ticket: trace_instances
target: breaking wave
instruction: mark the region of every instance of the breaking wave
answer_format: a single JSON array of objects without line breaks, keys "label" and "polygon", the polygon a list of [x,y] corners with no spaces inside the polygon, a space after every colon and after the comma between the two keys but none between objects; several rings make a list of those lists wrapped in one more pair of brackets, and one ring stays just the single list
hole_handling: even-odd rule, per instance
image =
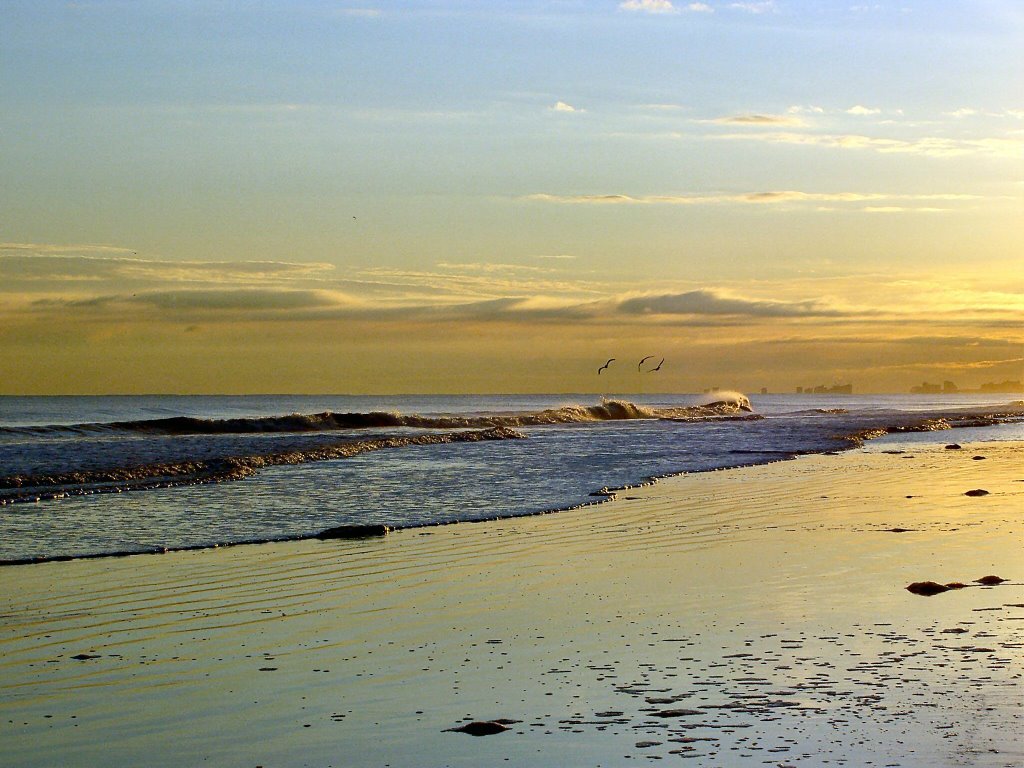
[{"label": "breaking wave", "polygon": [[628,401],[607,399],[596,405],[570,405],[524,414],[467,414],[425,415],[378,411],[347,413],[329,411],[315,414],[296,414],[250,418],[208,419],[184,416],[153,419],[83,424],[0,428],[0,433],[33,435],[71,433],[77,434],[123,432],[156,435],[204,435],[270,433],[301,433],[380,428],[411,428],[441,430],[510,428],[636,419],[696,420],[750,414],[752,410],[749,400],[740,393],[720,393],[713,401],[697,405],[666,408],[645,407]]}]

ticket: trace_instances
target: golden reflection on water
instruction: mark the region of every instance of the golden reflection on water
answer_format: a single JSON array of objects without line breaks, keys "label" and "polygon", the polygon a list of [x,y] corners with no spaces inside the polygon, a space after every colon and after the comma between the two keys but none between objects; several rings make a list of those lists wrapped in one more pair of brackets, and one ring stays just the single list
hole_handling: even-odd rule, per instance
[{"label": "golden reflection on water", "polygon": [[[3,568],[0,641],[0,732],[9,765],[95,764],[114,765],[476,765],[508,759],[513,764],[558,764],[615,765],[627,755],[695,755],[724,764],[738,756],[808,763],[826,750],[876,764],[928,765],[958,756],[982,764],[972,748],[997,749],[992,765],[1012,752],[1007,720],[1019,717],[1024,593],[1016,583],[920,599],[902,589],[914,580],[969,581],[992,572],[1019,580],[1020,447],[985,447],[986,462],[933,448],[910,454],[855,453],[679,478],[621,493],[616,502],[557,515],[399,532],[382,539],[353,542],[309,542]],[[516,732],[480,739],[443,732],[463,719],[517,718]],[[992,492],[981,500],[962,495],[982,483]],[[669,706],[703,713],[657,718]]]}]

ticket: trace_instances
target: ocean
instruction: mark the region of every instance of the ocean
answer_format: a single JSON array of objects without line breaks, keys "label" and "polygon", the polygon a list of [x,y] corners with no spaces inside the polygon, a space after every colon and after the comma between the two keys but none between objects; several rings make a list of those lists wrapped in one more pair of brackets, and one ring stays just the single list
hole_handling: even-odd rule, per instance
[{"label": "ocean", "polygon": [[552,512],[601,502],[617,490],[671,474],[706,471],[785,459],[806,453],[846,450],[869,440],[912,445],[915,440],[946,441],[1024,439],[1024,403],[1006,395],[867,396],[771,395],[747,397],[734,392],[702,395],[368,396],[196,396],[0,397],[0,565],[72,557],[138,553],[307,537],[340,525],[376,525],[407,528]]}]

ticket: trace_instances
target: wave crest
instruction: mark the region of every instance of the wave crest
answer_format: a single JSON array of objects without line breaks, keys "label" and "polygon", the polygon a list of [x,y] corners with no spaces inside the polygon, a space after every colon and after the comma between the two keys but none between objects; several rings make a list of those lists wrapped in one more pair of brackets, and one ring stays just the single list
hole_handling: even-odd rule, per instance
[{"label": "wave crest", "polygon": [[0,432],[23,434],[38,434],[126,432],[158,435],[203,435],[271,433],[301,433],[380,428],[411,428],[441,430],[510,428],[638,419],[694,420],[739,414],[752,411],[749,400],[740,393],[716,393],[719,399],[699,405],[662,408],[643,406],[626,400],[606,399],[595,405],[572,404],[537,412],[520,414],[426,415],[379,411],[346,413],[328,411],[320,413],[243,418],[212,419],[184,416],[141,420],[59,426],[0,428]]}]

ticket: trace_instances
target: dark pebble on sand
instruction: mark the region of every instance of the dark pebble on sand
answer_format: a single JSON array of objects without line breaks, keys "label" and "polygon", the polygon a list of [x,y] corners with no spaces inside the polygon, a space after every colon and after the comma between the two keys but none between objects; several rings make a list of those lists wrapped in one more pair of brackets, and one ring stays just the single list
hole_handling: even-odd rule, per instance
[{"label": "dark pebble on sand", "polygon": [[977,455],[972,457],[972,460],[978,461],[979,460],[984,460],[988,457]]},{"label": "dark pebble on sand", "polygon": [[492,735],[509,730],[508,726],[496,720],[494,721],[475,721],[456,728],[447,729],[447,731],[465,733],[477,737],[481,736]]},{"label": "dark pebble on sand", "polygon": [[965,496],[976,497],[984,496],[989,495],[989,491],[982,489],[972,489],[964,493]]},{"label": "dark pebble on sand", "polygon": [[975,580],[977,584],[988,585],[997,585],[1002,583],[1007,580],[994,575],[988,575]]},{"label": "dark pebble on sand", "polygon": [[69,658],[77,660],[87,660],[100,658],[100,655],[92,654],[81,653],[75,655]]},{"label": "dark pebble on sand", "polygon": [[389,526],[381,524],[369,524],[365,525],[346,525],[330,528],[316,534],[315,538],[323,540],[332,539],[352,539],[384,536],[392,530]]},{"label": "dark pebble on sand", "polygon": [[945,449],[950,450],[958,450],[962,449],[962,446],[958,444],[954,443],[953,444],[949,444],[945,446]]},{"label": "dark pebble on sand", "polygon": [[951,589],[945,585],[932,581],[924,581],[922,582],[914,582],[906,587],[907,590],[914,594],[925,596],[930,596],[944,592]]}]

